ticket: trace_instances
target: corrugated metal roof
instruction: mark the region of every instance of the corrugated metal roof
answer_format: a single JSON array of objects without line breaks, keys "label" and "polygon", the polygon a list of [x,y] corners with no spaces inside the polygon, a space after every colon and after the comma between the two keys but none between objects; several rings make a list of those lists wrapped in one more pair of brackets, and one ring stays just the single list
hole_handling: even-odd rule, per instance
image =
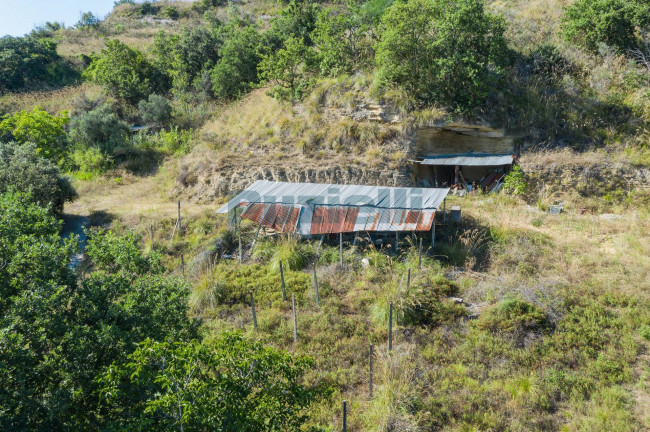
[{"label": "corrugated metal roof", "polygon": [[216,213],[225,213],[242,203],[288,204],[303,205],[321,205],[364,206],[384,208],[423,209],[435,209],[440,205],[450,190],[443,188],[405,188],[370,186],[326,184],[277,182],[264,180],[258,180],[219,209]]},{"label": "corrugated metal roof", "polygon": [[250,187],[219,209],[217,213],[224,213],[239,206],[245,206],[242,217],[281,232],[317,235],[322,234],[367,231],[404,231],[429,230],[433,221],[435,210],[442,202],[450,189],[410,188],[400,188],[292,183],[257,181]]},{"label": "corrugated metal roof", "polygon": [[429,156],[418,162],[423,165],[446,165],[475,166],[492,166],[509,165],[513,163],[514,155],[510,154],[498,154],[476,153],[470,152],[463,154],[449,154],[433,156]]}]

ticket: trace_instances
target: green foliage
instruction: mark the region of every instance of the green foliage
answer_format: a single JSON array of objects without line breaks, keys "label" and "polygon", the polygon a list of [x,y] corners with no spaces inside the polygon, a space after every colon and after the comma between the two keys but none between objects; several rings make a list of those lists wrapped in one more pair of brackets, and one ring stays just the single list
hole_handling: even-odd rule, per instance
[{"label": "green foliage", "polygon": [[650,25],[650,4],[643,0],[579,0],[566,7],[562,22],[562,32],[565,39],[575,42],[595,53],[599,51],[599,44],[603,43],[614,48],[620,53],[624,53],[628,50],[638,46],[639,39],[635,28],[643,28]]},{"label": "green foliage", "polygon": [[101,19],[92,12],[90,11],[81,13],[80,19],[78,21],[75,25],[76,28],[84,30],[97,29],[101,23]]},{"label": "green foliage", "polygon": [[359,69],[362,62],[370,57],[369,47],[367,41],[372,28],[372,18],[365,14],[366,10],[361,3],[355,0],[351,0],[343,4],[343,9],[339,10],[328,8],[320,12],[313,33],[313,40],[318,49],[319,65],[321,74],[328,76],[335,76],[345,73],[350,74]]},{"label": "green foliage", "polygon": [[65,202],[70,202],[78,196],[69,179],[62,175],[58,166],[49,160],[39,157],[37,148],[32,144],[0,143],[0,193],[5,193],[10,187],[25,193],[31,191],[30,198],[43,207],[49,206],[54,213],[61,213]]},{"label": "green foliage", "polygon": [[168,100],[162,96],[153,94],[149,96],[148,100],[141,100],[138,104],[138,111],[144,123],[148,125],[152,125],[158,127],[163,127],[171,120],[172,112],[172,107]]},{"label": "green foliage", "polygon": [[[113,427],[121,429],[143,429],[201,431],[208,430],[235,431],[274,431],[297,430],[306,421],[305,408],[325,394],[324,387],[303,385],[303,377],[314,365],[313,359],[302,356],[295,356],[247,339],[236,333],[224,333],[210,343],[195,342],[171,344],[163,342],[144,341],[129,357],[129,362],[123,365],[115,365],[102,377],[103,393],[109,403],[118,404],[123,411]],[[128,386],[122,387],[124,380],[129,382]],[[133,389],[140,390],[134,395]]]},{"label": "green foliage", "polygon": [[272,86],[269,94],[278,99],[294,102],[302,97],[311,84],[312,71],[315,58],[313,49],[307,47],[302,39],[291,36],[284,41],[283,47],[269,54],[264,54],[258,69],[260,78],[263,82]]},{"label": "green foliage", "polygon": [[483,311],[478,321],[473,323],[476,328],[492,331],[493,332],[518,333],[534,331],[547,331],[553,327],[548,320],[545,313],[530,303],[509,296],[497,305]]},{"label": "green foliage", "polygon": [[62,61],[58,55],[56,43],[50,39],[31,37],[17,37],[5,36],[0,38],[0,92],[27,90],[39,88],[66,80],[66,74],[64,70],[57,67]]},{"label": "green foliage", "polygon": [[211,72],[212,89],[217,99],[231,99],[236,98],[248,91],[258,82],[257,67],[260,61],[259,48],[261,37],[257,30],[250,25],[233,33],[226,41],[219,51],[220,58]]},{"label": "green foliage", "polygon": [[113,113],[108,105],[103,105],[91,111],[72,118],[69,127],[70,131],[69,134],[70,140],[75,148],[84,150],[92,148],[96,148],[106,155],[112,155],[116,149],[127,145],[130,135],[130,127],[125,122],[121,121],[117,115]]},{"label": "green foliage", "polygon": [[89,241],[90,261],[97,270],[86,274],[85,278],[77,278],[68,264],[77,247],[74,241],[61,242],[58,232],[61,226],[45,209],[33,204],[30,196],[10,192],[0,197],[0,252],[4,258],[0,270],[0,401],[0,430],[87,430],[94,427],[106,428],[114,413],[99,404],[97,379],[112,363],[123,364],[138,342],[147,339],[158,341],[186,341],[196,338],[196,323],[187,318],[187,289],[181,282],[161,276],[157,258],[144,256],[138,248],[138,238],[134,236],[121,237],[105,232],[96,232]]},{"label": "green foliage", "polygon": [[505,177],[503,183],[503,190],[513,195],[521,195],[525,194],[528,186],[525,175],[521,167],[517,165],[513,165],[512,169]]},{"label": "green foliage", "polygon": [[292,36],[303,41],[305,45],[310,46],[312,45],[311,35],[315,28],[318,15],[319,5],[308,0],[291,0],[287,6],[281,11],[280,16],[273,19],[271,23],[271,28],[264,34],[266,51],[267,54],[281,48],[286,40]]},{"label": "green foliage", "polygon": [[401,85],[415,97],[423,101],[450,106],[462,110],[470,109],[485,101],[491,87],[500,76],[501,71],[508,62],[509,52],[504,35],[504,19],[484,12],[483,2],[477,0],[417,0],[406,2],[398,2],[386,11],[382,19],[383,30],[381,38],[377,45],[376,62],[381,83]]},{"label": "green foliage", "polygon": [[314,250],[312,245],[293,237],[275,239],[273,240],[259,241],[253,253],[253,258],[259,261],[269,263],[273,269],[279,270],[279,261],[282,260],[284,267],[293,270],[302,270],[312,261],[315,256]]},{"label": "green foliage", "polygon": [[161,87],[165,81],[159,79],[157,71],[148,61],[141,52],[126,45],[118,40],[107,40],[105,48],[101,50],[101,55],[93,59],[91,64],[84,72],[85,77],[106,87],[110,94],[133,105],[156,91],[163,92],[167,90]]},{"label": "green foliage", "polygon": [[47,158],[56,162],[60,162],[66,154],[66,133],[65,128],[70,119],[65,111],[59,116],[54,116],[49,114],[40,107],[35,107],[31,112],[21,111],[12,115],[8,115],[1,119],[0,124],[0,141],[7,142],[13,141],[23,144],[29,142],[36,144],[39,155]]}]

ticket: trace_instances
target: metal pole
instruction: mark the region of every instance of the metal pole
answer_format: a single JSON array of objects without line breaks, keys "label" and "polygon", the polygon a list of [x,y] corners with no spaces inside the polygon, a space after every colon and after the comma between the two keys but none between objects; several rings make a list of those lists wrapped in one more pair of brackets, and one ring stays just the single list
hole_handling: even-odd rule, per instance
[{"label": "metal pole", "polygon": [[399,249],[399,231],[395,231],[396,238],[395,249],[396,253]]},{"label": "metal pole", "polygon": [[347,430],[347,402],[345,399],[343,402],[343,432],[346,432]]},{"label": "metal pole", "polygon": [[443,222],[446,222],[446,197],[443,201]]},{"label": "metal pole", "polygon": [[242,248],[241,229],[241,216],[239,218],[238,231],[238,235],[239,255],[239,262],[241,265],[243,258]]},{"label": "metal pole", "polygon": [[418,263],[418,267],[419,271],[421,269],[422,253],[422,238],[420,238],[419,241],[419,250]]},{"label": "metal pole", "polygon": [[253,294],[254,293],[250,292],[250,296],[252,312],[253,324],[254,324],[254,328],[256,331],[258,327],[257,323],[255,306]]},{"label": "metal pole", "polygon": [[313,268],[314,277],[314,281],[315,293],[316,303],[318,307],[320,306],[319,301],[319,293],[317,276],[316,269],[316,263],[314,263]]},{"label": "metal pole", "polygon": [[341,233],[339,233],[339,240],[340,258],[340,267],[343,268],[343,234]]},{"label": "metal pole", "polygon": [[373,355],[374,357],[373,348],[373,344],[370,344],[369,359],[369,399],[372,399],[373,395]]},{"label": "metal pole", "polygon": [[279,262],[280,269],[281,283],[282,291],[282,295],[283,301],[286,301],[287,300],[285,288],[285,282],[283,272],[283,265],[281,259]]},{"label": "metal pole", "polygon": [[433,250],[435,243],[435,233],[436,229],[435,224],[435,217],[434,215],[434,220],[432,226],[432,233],[431,246]]},{"label": "metal pole", "polygon": [[297,343],[298,334],[297,331],[297,317],[296,313],[295,296],[296,295],[292,294],[292,302],[293,316],[294,336],[294,343]]},{"label": "metal pole", "polygon": [[392,350],[392,326],[393,304],[391,301],[389,304],[389,329],[388,346],[389,354]]},{"label": "metal pole", "polygon": [[182,275],[184,278],[185,274],[185,269],[184,256],[185,255],[181,254],[181,265]]}]

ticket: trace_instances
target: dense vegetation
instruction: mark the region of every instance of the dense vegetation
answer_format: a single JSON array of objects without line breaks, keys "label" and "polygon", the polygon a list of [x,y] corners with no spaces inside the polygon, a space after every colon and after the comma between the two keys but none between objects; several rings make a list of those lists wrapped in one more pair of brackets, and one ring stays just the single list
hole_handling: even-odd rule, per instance
[{"label": "dense vegetation", "polygon": [[[514,1],[430,0],[255,1],[231,3],[220,0],[186,2],[118,0],[108,18],[84,12],[73,28],[49,22],[25,36],[0,38],[0,430],[340,431],[342,399],[348,399],[348,431],[498,430],[638,431],[650,428],[647,408],[650,332],[648,192],[628,172],[650,166],[650,6],[643,0]],[[337,247],[280,236],[253,239],[257,227],[243,223],[244,263],[237,263],[237,231],[214,215],[213,191],[205,209],[182,194],[214,168],[233,178],[247,170],[264,171],[275,160],[287,171],[305,164],[311,171],[330,163],[361,166],[361,171],[392,169],[405,163],[416,127],[450,121],[490,123],[513,135],[536,170],[512,169],[499,196],[472,195],[462,201],[463,222],[439,226],[437,246],[427,251],[418,271],[418,239],[407,235],[396,250],[392,238],[376,244],[345,245],[342,270]],[[89,211],[90,228],[79,267],[69,265],[81,247],[75,238],[61,239],[62,212],[76,200],[100,202]],[[400,120],[379,123],[353,120],[349,113],[379,104]],[[374,344],[374,397],[368,397],[369,343]],[[393,353],[387,351],[388,304],[394,305]],[[298,343],[293,342],[291,294],[297,301]],[[175,229],[176,199],[183,199],[183,230]],[[563,200],[564,214],[551,217],[545,210]],[[280,260],[289,301],[282,299]],[[551,171],[564,162],[574,174]],[[545,154],[529,150],[565,148],[563,152]],[[257,324],[252,324],[251,295],[255,300]],[[319,305],[313,288],[314,272],[319,282]],[[191,161],[205,171],[188,171]],[[603,161],[613,170],[600,174]]]}]

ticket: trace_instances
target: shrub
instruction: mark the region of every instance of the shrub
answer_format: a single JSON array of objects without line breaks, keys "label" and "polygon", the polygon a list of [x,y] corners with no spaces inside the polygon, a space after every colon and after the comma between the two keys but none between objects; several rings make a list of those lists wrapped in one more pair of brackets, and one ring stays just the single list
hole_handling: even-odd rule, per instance
[{"label": "shrub", "polygon": [[11,116],[6,116],[0,123],[0,140],[5,142],[14,141],[22,144],[30,142],[37,146],[37,151],[40,155],[56,162],[60,162],[66,154],[67,149],[66,134],[65,127],[70,120],[65,111],[59,116],[54,116],[49,114],[40,107],[35,107],[31,112],[21,111]]},{"label": "shrub", "polygon": [[76,198],[77,194],[69,180],[60,173],[60,169],[51,161],[38,156],[37,147],[31,143],[20,145],[13,143],[0,143],[0,193],[5,193],[10,187],[22,192],[31,192],[31,197],[33,201],[44,207],[49,206],[54,213],[61,213],[65,202],[70,202]]},{"label": "shrub", "polygon": [[650,3],[643,0],[578,0],[566,8],[562,21],[562,33],[565,38],[583,46],[596,54],[599,49],[599,44],[603,43],[616,49],[619,53],[623,53],[637,45],[638,39],[636,33],[636,27],[643,28],[650,23]]},{"label": "shrub", "polygon": [[304,269],[315,256],[313,248],[311,244],[301,241],[293,237],[262,241],[257,244],[252,257],[259,261],[267,263],[274,269],[279,269],[279,261],[282,260],[284,267],[293,270],[299,270]]},{"label": "shrub", "polygon": [[520,166],[514,165],[509,173],[505,176],[503,184],[503,190],[513,195],[521,195],[525,194],[528,186],[525,175]]},{"label": "shrub", "polygon": [[416,0],[407,2],[397,2],[387,10],[382,19],[384,31],[376,47],[376,58],[379,80],[384,84],[395,84],[403,87],[415,97],[426,102],[432,102],[464,110],[470,109],[483,102],[509,59],[509,52],[504,34],[504,19],[484,12],[483,2],[476,0]]},{"label": "shrub", "polygon": [[51,73],[53,67],[60,59],[56,50],[58,45],[49,39],[40,39],[29,37],[17,37],[5,36],[0,38],[0,92],[23,90],[32,87],[41,87],[45,83],[52,81],[58,77],[53,77]]},{"label": "shrub", "polygon": [[93,14],[91,11],[81,13],[80,19],[75,25],[76,28],[85,30],[98,28],[101,22],[100,18]]},{"label": "shrub", "polygon": [[84,72],[84,76],[106,87],[111,95],[132,104],[144,99],[157,90],[163,92],[167,89],[161,88],[165,81],[159,78],[155,68],[147,61],[142,53],[117,40],[109,40],[99,56],[94,58],[89,66]]},{"label": "shrub", "polygon": [[163,16],[169,19],[175,20],[179,18],[180,14],[177,8],[173,6],[167,6],[169,7],[165,7],[162,11],[162,16]]},{"label": "shrub", "polygon": [[139,114],[145,124],[159,127],[163,127],[170,121],[172,113],[172,107],[168,100],[162,96],[153,94],[149,96],[148,100],[141,100],[138,105]]},{"label": "shrub", "polygon": [[249,26],[234,33],[224,44],[219,53],[221,57],[211,72],[212,89],[215,96],[220,99],[230,99],[238,97],[249,90],[258,82],[257,67],[260,61],[259,48],[261,38],[255,27]]},{"label": "shrub", "polygon": [[551,324],[548,320],[545,313],[533,305],[524,301],[511,297],[507,297],[497,305],[483,311],[478,321],[474,322],[474,326],[477,328],[494,332],[517,333],[535,331],[546,331],[551,328]]}]

